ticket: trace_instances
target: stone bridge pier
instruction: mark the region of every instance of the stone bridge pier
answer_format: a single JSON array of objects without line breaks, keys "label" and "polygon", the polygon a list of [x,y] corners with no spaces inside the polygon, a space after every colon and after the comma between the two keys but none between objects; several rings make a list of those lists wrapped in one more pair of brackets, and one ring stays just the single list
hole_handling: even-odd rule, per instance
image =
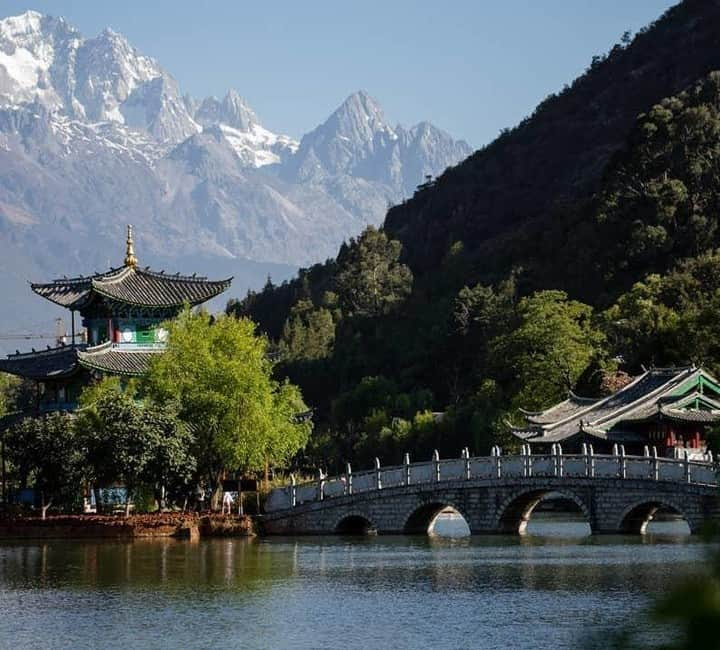
[{"label": "stone bridge pier", "polygon": [[[438,460],[427,481],[412,482],[406,465],[406,474],[390,485],[383,485],[379,467],[375,472],[374,484],[368,483],[368,488],[354,493],[345,480],[343,491],[330,496],[322,493],[326,486],[324,479],[298,503],[299,485],[285,492],[294,504],[268,512],[262,520],[268,534],[326,534],[374,532],[381,534],[425,534],[439,513],[450,506],[464,517],[472,534],[515,534],[524,532],[533,510],[547,495],[562,496],[574,503],[587,521],[593,534],[613,534],[644,533],[647,525],[659,508],[669,510],[684,517],[692,533],[700,532],[707,523],[720,524],[720,497],[714,480],[715,468],[711,465],[688,469],[689,463],[681,461],[665,461],[666,481],[657,467],[659,461],[639,458],[648,473],[630,472],[631,456],[619,462],[608,456],[608,468],[612,462],[619,468],[616,473],[593,471],[602,465],[598,456],[591,469],[574,476],[563,474],[558,463],[545,474],[534,475],[527,471],[528,461],[524,460],[524,467],[507,475],[497,470],[499,463],[495,460],[492,475],[468,472],[461,476],[441,478]],[[470,459],[465,458],[465,466],[469,467]]]}]

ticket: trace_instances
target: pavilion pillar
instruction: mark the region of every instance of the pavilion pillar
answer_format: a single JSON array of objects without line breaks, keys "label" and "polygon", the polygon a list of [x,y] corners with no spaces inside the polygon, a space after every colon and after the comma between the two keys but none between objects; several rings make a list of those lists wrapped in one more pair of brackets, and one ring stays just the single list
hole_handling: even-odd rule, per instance
[{"label": "pavilion pillar", "polygon": [[75,347],[75,311],[71,309],[71,346]]}]

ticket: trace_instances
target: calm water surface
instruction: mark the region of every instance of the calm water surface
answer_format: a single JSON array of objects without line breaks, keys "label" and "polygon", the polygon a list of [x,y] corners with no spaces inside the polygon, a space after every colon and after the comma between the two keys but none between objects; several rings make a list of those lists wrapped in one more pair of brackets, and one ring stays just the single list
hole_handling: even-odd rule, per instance
[{"label": "calm water surface", "polygon": [[[582,634],[616,625],[681,577],[701,570],[707,547],[685,533],[685,523],[655,524],[655,533],[644,537],[590,537],[585,523],[533,519],[526,537],[425,538],[407,537],[343,538],[286,538],[192,542],[166,540],[128,543],[50,542],[0,544],[0,648],[420,648],[512,648],[537,650],[582,647]],[[464,522],[449,520],[443,523],[445,533],[456,533]]]}]

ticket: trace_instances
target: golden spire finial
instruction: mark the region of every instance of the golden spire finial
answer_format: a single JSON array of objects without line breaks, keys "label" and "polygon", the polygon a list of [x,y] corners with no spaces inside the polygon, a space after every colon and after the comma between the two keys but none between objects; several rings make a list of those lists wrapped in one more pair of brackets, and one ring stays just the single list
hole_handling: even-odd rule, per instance
[{"label": "golden spire finial", "polygon": [[132,235],[132,225],[128,225],[127,228],[126,254],[124,262],[125,266],[130,267],[136,267],[138,263],[138,260],[134,252],[134,243]]}]

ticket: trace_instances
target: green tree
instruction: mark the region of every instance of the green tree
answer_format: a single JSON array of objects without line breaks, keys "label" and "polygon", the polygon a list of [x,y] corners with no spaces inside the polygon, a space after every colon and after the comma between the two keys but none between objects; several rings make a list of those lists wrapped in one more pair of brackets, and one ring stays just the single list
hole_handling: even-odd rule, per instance
[{"label": "green tree", "polygon": [[344,314],[355,314],[365,316],[375,316],[388,313],[408,297],[412,289],[412,274],[409,268],[400,262],[401,244],[396,240],[389,239],[384,232],[370,226],[356,239],[351,239],[349,244],[342,246],[337,258],[338,270],[336,276],[336,285]]},{"label": "green tree", "polygon": [[215,506],[225,472],[239,469],[245,471],[259,470],[272,462],[284,462],[308,442],[310,422],[298,420],[295,416],[307,410],[298,389],[290,385],[277,382],[272,377],[273,365],[267,354],[267,341],[256,335],[254,325],[250,320],[224,316],[214,320],[204,312],[194,313],[187,308],[176,320],[168,324],[169,337],[167,352],[154,358],[145,381],[145,390],[157,403],[177,405],[183,422],[191,423],[196,436],[194,450],[200,471],[215,483]]},{"label": "green tree", "polygon": [[517,297],[515,273],[495,287],[478,284],[472,287],[463,287],[458,293],[453,302],[446,345],[443,351],[443,359],[439,367],[452,369],[452,388],[453,404],[469,399],[474,391],[493,371],[491,367],[492,357],[491,342],[498,336],[509,331],[515,326]]},{"label": "green tree", "polygon": [[84,475],[84,453],[73,415],[56,413],[38,418],[26,418],[8,431],[6,439],[7,455],[25,481],[29,478],[40,495],[42,519],[46,518],[47,509],[56,504],[74,503],[79,495]]},{"label": "green tree", "polygon": [[121,482],[126,490],[126,516],[129,515],[131,502],[141,486],[153,486],[159,506],[163,506],[165,491],[168,486],[186,485],[195,468],[195,460],[191,453],[192,436],[187,425],[178,419],[172,404],[157,406],[151,402],[137,400],[132,387],[123,387],[118,378],[109,378],[87,388],[81,397],[82,408],[79,418],[79,427],[82,433],[92,480],[102,487]]},{"label": "green tree", "polygon": [[635,370],[642,365],[666,365],[695,363],[704,365],[714,373],[720,370],[720,252],[711,252],[680,262],[666,275],[650,274],[641,282],[635,283],[628,292],[619,297],[616,303],[601,315],[602,328],[606,331],[612,355],[619,355],[630,369]]},{"label": "green tree", "polygon": [[310,300],[301,300],[292,308],[290,317],[285,324],[279,346],[283,361],[314,360],[327,358],[331,354],[335,337],[335,325],[331,311],[323,307],[316,309]]},{"label": "green tree", "polygon": [[33,382],[28,380],[22,380],[15,376],[4,373],[0,373],[0,417],[8,413],[19,412],[33,406],[36,398],[36,390]]},{"label": "green tree", "polygon": [[592,307],[579,302],[570,300],[564,292],[552,290],[538,292],[521,300],[518,306],[518,326],[512,331],[496,338],[492,344],[496,367],[505,369],[511,374],[508,378],[516,387],[513,406],[533,409],[545,407],[565,397],[568,390],[572,388],[588,366],[600,354],[604,338],[592,323]]},{"label": "green tree", "polygon": [[11,393],[15,378],[4,373],[0,373],[0,418],[9,411],[9,406],[11,399]]},{"label": "green tree", "polygon": [[636,283],[629,292],[622,295],[615,304],[601,315],[601,323],[615,354],[619,355],[632,368],[637,368],[643,364],[648,365],[682,362],[684,354],[681,331],[681,316],[674,308],[665,304],[662,299],[664,281],[662,277],[656,274],[651,274],[642,282]]}]

